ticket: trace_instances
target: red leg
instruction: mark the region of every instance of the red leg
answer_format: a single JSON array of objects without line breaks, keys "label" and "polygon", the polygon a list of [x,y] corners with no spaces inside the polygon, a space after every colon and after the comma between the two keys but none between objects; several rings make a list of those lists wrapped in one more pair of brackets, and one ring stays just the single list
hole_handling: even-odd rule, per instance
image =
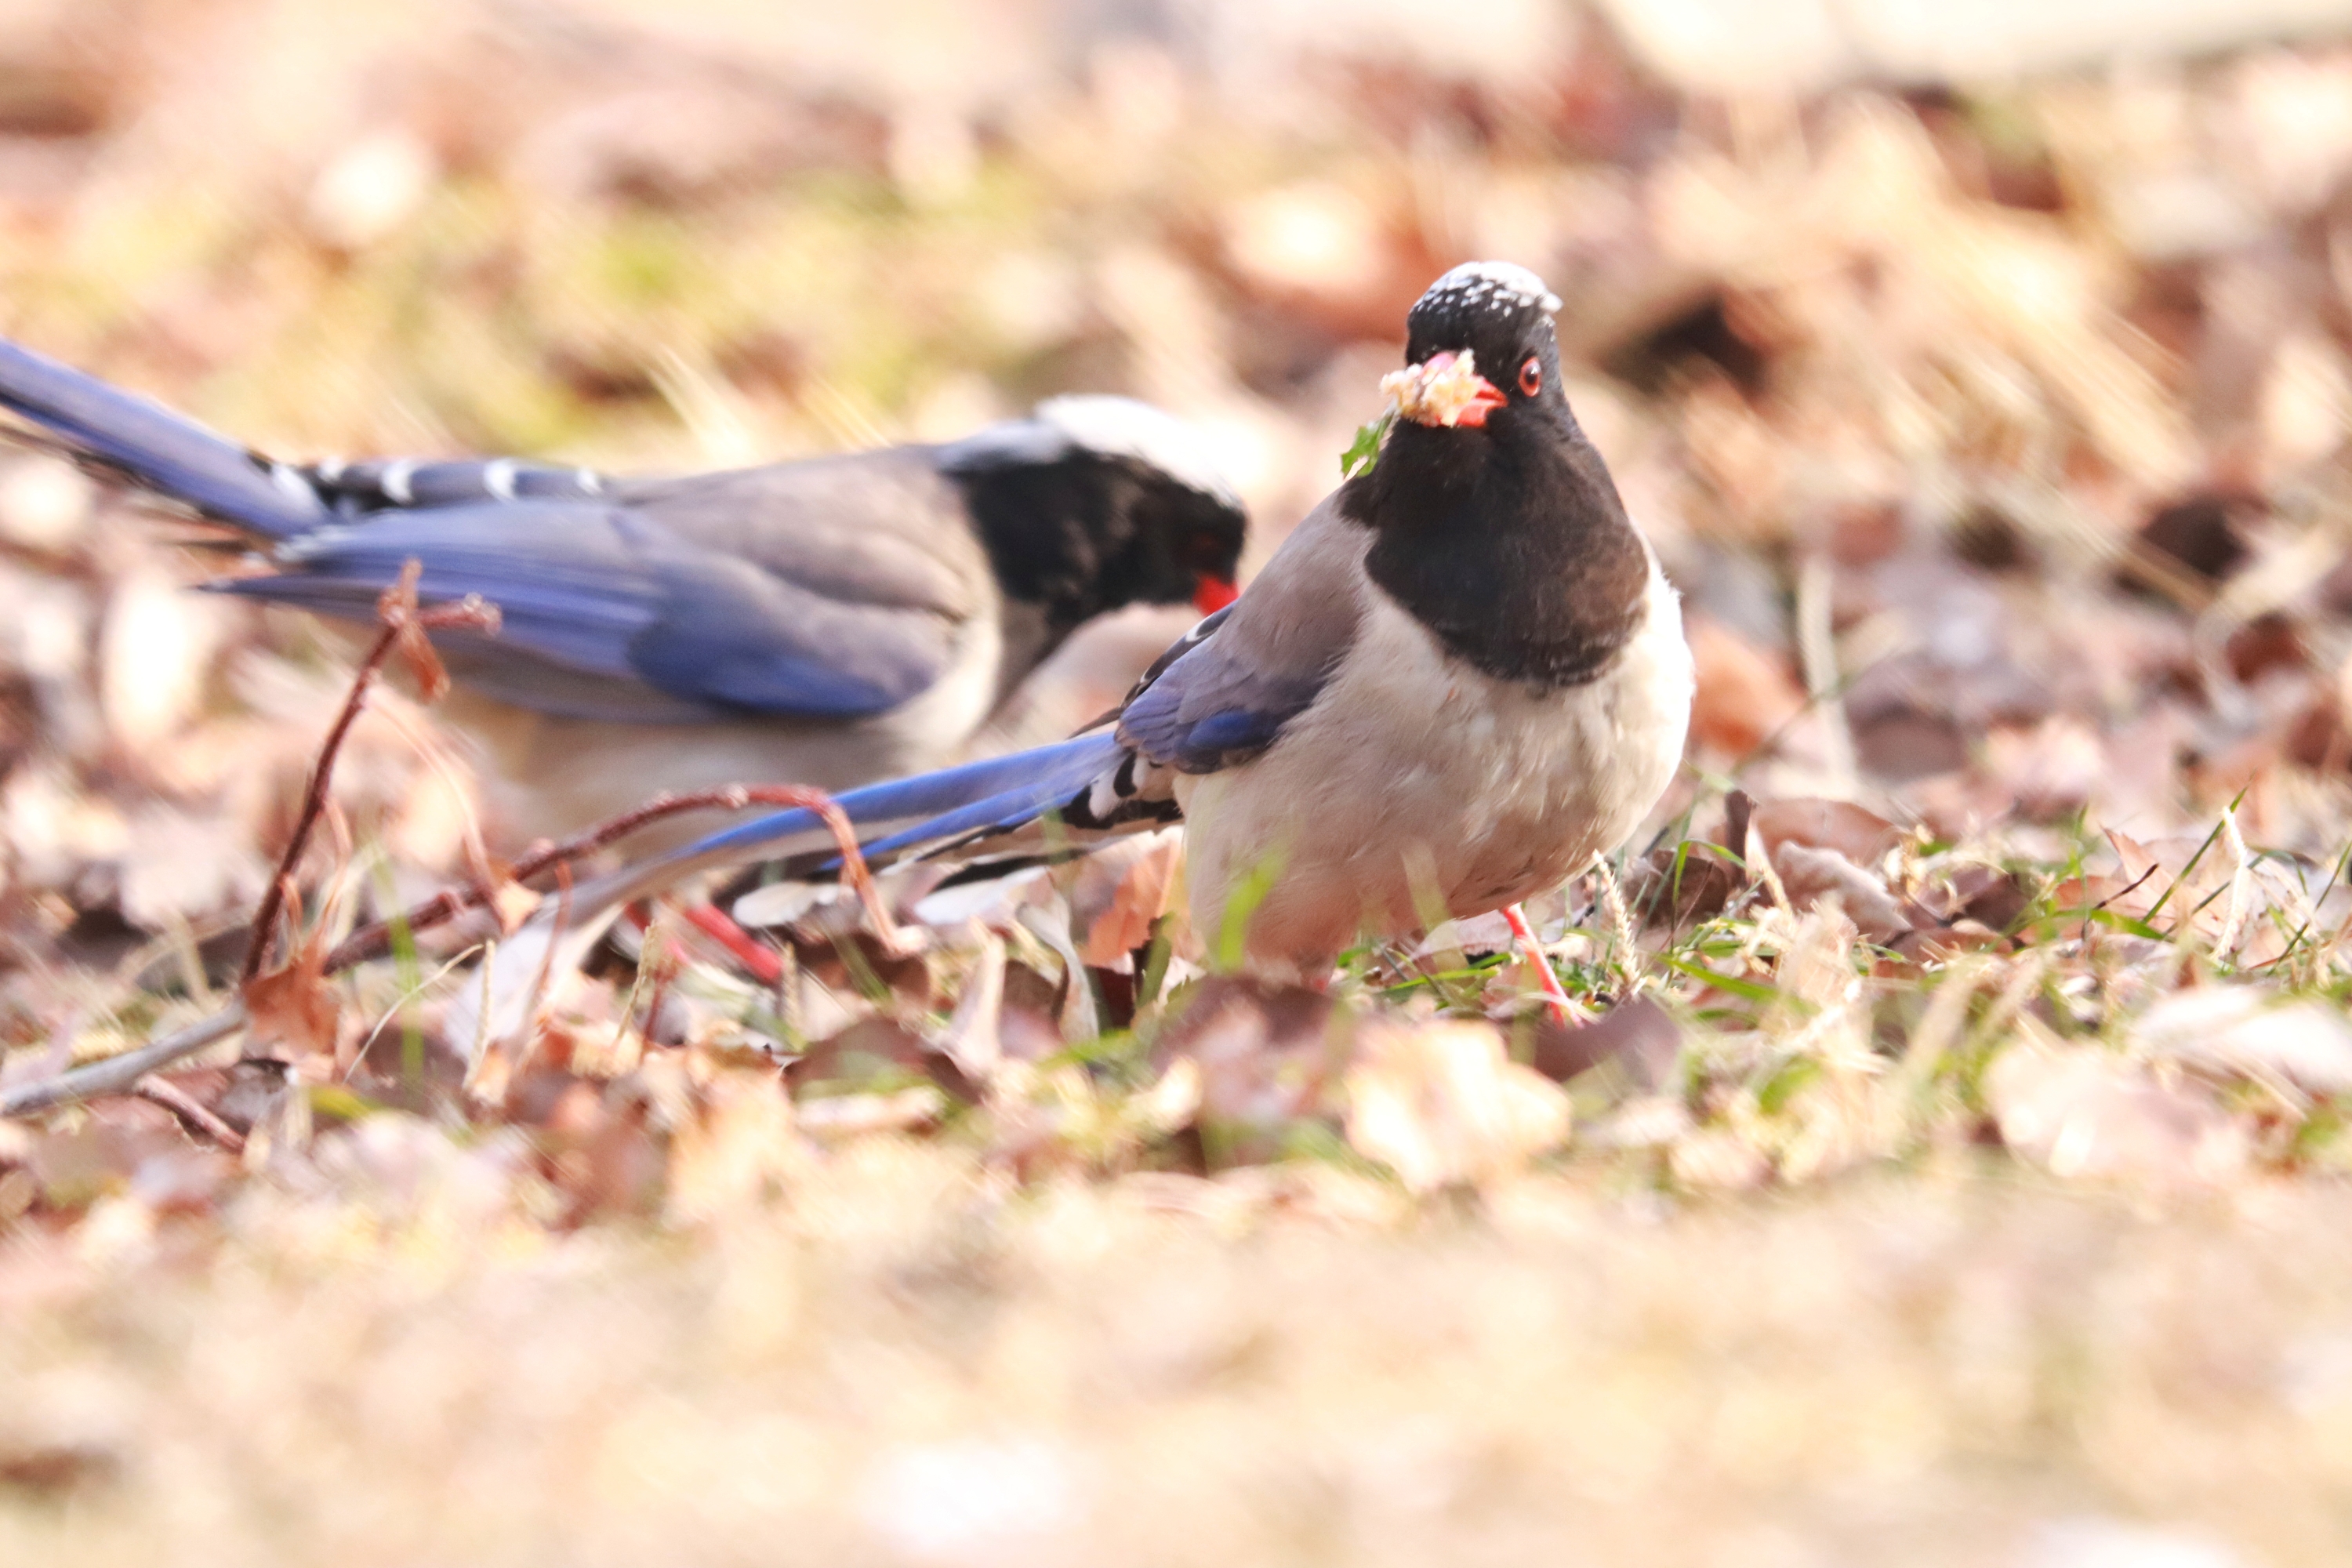
[{"label": "red leg", "polygon": [[1520,905],[1514,903],[1505,907],[1503,912],[1523,957],[1534,968],[1552,1017],[1558,1022],[1566,1023],[1570,1020],[1570,999],[1542,950]]},{"label": "red leg", "polygon": [[773,985],[782,974],[782,962],[773,951],[757,942],[726,913],[709,903],[690,906],[683,911],[687,921],[723,948],[756,980],[764,984]]}]

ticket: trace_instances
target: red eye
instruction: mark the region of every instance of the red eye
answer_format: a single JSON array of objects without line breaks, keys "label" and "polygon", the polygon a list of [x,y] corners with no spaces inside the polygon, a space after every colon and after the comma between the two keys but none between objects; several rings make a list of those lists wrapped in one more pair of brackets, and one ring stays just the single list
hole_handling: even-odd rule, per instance
[{"label": "red eye", "polygon": [[1530,356],[1520,367],[1517,383],[1520,391],[1526,395],[1531,397],[1538,395],[1542,389],[1542,374],[1539,359]]}]

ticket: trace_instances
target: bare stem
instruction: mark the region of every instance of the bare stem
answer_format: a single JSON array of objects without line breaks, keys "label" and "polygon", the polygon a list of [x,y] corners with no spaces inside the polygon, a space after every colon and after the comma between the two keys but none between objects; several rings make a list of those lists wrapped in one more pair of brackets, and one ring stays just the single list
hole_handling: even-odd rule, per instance
[{"label": "bare stem", "polygon": [[209,1138],[230,1154],[243,1153],[246,1138],[223,1119],[177,1086],[159,1078],[149,1077],[138,1082],[131,1092],[169,1110],[186,1129]]},{"label": "bare stem", "polygon": [[337,719],[325,738],[310,774],[299,815],[275,875],[269,879],[254,922],[239,984],[249,984],[260,973],[288,902],[288,891],[317,823],[325,809],[338,755],[383,666],[404,637],[420,629],[462,626],[494,631],[499,624],[499,610],[472,595],[455,605],[419,610],[415,591],[423,567],[414,556],[405,563],[399,579],[378,600],[379,634],[356,672]]},{"label": "bare stem", "polygon": [[144,1077],[225,1038],[247,1021],[242,1005],[234,1005],[198,1023],[139,1048],[48,1077],[0,1090],[0,1116],[20,1116],[56,1106],[130,1090]]}]

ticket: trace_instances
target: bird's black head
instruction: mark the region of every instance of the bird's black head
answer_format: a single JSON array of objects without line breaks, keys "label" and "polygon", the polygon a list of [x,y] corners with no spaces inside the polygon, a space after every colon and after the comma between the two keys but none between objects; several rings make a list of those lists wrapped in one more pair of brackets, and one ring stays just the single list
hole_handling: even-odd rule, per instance
[{"label": "bird's black head", "polygon": [[1593,679],[1640,625],[1650,569],[1647,550],[1629,521],[1603,461],[1576,424],[1561,390],[1558,343],[1550,315],[1561,303],[1531,271],[1504,262],[1459,266],[1437,280],[1408,313],[1406,368],[1382,380],[1398,416],[1371,469],[1349,480],[1339,497],[1341,512],[1377,532],[1366,565],[1374,581],[1462,657],[1497,678],[1559,687]]},{"label": "bird's black head", "polygon": [[1382,381],[1403,421],[1433,431],[1479,430],[1499,437],[1522,433],[1539,441],[1574,426],[1559,386],[1559,345],[1550,316],[1561,304],[1535,274],[1507,263],[1473,263],[1455,268],[1430,288],[1407,315],[1407,367]]},{"label": "bird's black head", "polygon": [[1030,419],[1003,423],[940,450],[940,468],[959,484],[1008,599],[1043,610],[1049,634],[1057,638],[1093,615],[1135,603],[1194,605],[1207,614],[1232,601],[1247,520],[1240,501],[1190,429],[1148,405],[1113,396],[1067,396],[1043,403]]}]

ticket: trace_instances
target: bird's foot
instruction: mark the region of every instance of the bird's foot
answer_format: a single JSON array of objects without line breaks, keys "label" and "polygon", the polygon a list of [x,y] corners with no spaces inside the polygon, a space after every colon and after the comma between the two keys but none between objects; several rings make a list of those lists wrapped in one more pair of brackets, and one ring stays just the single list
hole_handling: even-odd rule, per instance
[{"label": "bird's foot", "polygon": [[[728,914],[710,903],[688,906],[680,911],[686,922],[721,948],[758,983],[773,985],[782,973],[782,962],[775,951],[759,942]],[[650,930],[652,919],[651,908],[642,901],[629,906],[626,918],[641,932]]]},{"label": "bird's foot", "polygon": [[773,950],[758,942],[727,913],[712,904],[700,904],[688,907],[684,912],[687,921],[726,951],[759,983],[772,985],[782,974],[782,963]]},{"label": "bird's foot", "polygon": [[1555,1021],[1565,1024],[1570,1020],[1570,999],[1536,936],[1521,905],[1514,902],[1502,910],[1522,956],[1535,972],[1550,1014]]}]

